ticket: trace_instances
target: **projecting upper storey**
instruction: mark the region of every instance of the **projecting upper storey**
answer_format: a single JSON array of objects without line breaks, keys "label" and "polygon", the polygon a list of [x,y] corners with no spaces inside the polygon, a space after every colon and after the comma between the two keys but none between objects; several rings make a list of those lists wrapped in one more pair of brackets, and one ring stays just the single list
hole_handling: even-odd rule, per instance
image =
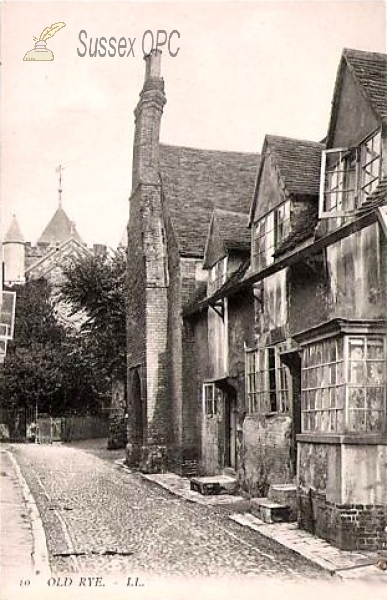
[{"label": "projecting upper storey", "polygon": [[[252,265],[255,272],[262,271],[288,252],[313,240],[327,232],[337,229],[356,218],[387,202],[387,162],[385,158],[387,150],[387,56],[383,54],[347,49],[343,52],[337,76],[327,137],[324,144],[275,136],[266,136],[263,147],[261,163],[250,215],[250,226],[252,230]],[[320,227],[316,235],[316,224]]]},{"label": "projecting upper storey", "polygon": [[331,115],[325,149],[322,158],[321,181],[319,203],[319,219],[327,219],[328,230],[336,229],[352,218],[367,210],[386,202],[387,172],[386,152],[387,148],[387,58],[386,54],[344,49],[338,71],[333,98]]}]

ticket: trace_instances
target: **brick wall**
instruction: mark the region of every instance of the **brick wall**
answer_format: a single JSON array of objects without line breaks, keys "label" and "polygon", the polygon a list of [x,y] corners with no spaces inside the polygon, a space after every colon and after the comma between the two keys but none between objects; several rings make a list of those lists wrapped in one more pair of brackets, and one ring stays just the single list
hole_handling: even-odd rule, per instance
[{"label": "brick wall", "polygon": [[173,432],[173,439],[170,451],[170,462],[174,469],[181,472],[194,470],[197,463],[199,450],[197,402],[197,393],[194,374],[195,364],[194,340],[192,327],[189,322],[183,324],[182,309],[192,297],[198,283],[197,275],[201,260],[197,259],[180,257],[167,221],[168,239],[169,282],[168,297],[168,312],[169,316],[168,333],[169,395],[172,410],[171,421]]},{"label": "brick wall", "polygon": [[300,527],[322,538],[344,550],[361,550],[374,551],[387,549],[387,535],[385,529],[387,525],[387,506],[374,504],[337,504],[327,501],[325,494],[311,490],[307,491],[298,489],[298,522]]},{"label": "brick wall", "polygon": [[145,364],[145,341],[146,319],[145,305],[146,301],[145,290],[145,284],[146,276],[144,250],[142,241],[143,239],[143,225],[142,198],[141,189],[139,187],[131,198],[130,203],[130,216],[128,228],[128,270],[127,274],[130,293],[127,300],[127,360],[129,369],[139,364]]}]

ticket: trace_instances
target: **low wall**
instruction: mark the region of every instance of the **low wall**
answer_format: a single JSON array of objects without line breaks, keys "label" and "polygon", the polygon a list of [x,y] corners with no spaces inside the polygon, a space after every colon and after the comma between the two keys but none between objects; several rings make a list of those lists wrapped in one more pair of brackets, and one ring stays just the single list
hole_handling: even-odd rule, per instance
[{"label": "low wall", "polygon": [[108,437],[108,420],[100,417],[86,416],[84,417],[67,417],[62,420],[62,440],[65,442],[69,442],[75,440],[91,439],[96,438]]},{"label": "low wall", "polygon": [[333,438],[324,442],[320,440],[298,442],[298,520],[300,528],[307,530],[344,550],[379,550],[387,548],[387,487],[386,482],[387,446],[383,444],[373,443],[365,438],[362,444],[360,438],[357,444],[342,440],[335,443]]}]

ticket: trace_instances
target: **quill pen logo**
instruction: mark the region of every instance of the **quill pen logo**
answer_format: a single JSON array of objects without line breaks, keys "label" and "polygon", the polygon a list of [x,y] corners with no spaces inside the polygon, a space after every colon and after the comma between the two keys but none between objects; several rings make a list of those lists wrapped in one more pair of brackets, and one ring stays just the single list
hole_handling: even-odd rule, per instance
[{"label": "quill pen logo", "polygon": [[61,29],[67,25],[61,21],[50,26],[45,28],[38,39],[34,37],[35,44],[35,48],[26,53],[23,59],[25,61],[50,61],[54,60],[54,55],[52,51],[48,49],[46,45],[46,41],[51,38]]}]

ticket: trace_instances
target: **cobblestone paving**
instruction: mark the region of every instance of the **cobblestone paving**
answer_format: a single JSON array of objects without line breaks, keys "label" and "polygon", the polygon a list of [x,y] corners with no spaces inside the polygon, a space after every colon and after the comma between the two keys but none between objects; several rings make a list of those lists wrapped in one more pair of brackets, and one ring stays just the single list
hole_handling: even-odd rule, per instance
[{"label": "cobblestone paving", "polygon": [[326,574],[305,560],[255,532],[245,529],[227,519],[227,511],[195,505],[175,497],[150,482],[143,480],[139,474],[126,471],[114,464],[113,459],[123,455],[123,451],[111,454],[104,450],[56,444],[50,446],[38,445],[19,445],[12,448],[37,503],[45,529],[52,568],[55,574],[78,572],[113,574],[118,573],[148,573],[154,575],[215,576],[274,576],[289,579],[312,578],[327,578]]}]

